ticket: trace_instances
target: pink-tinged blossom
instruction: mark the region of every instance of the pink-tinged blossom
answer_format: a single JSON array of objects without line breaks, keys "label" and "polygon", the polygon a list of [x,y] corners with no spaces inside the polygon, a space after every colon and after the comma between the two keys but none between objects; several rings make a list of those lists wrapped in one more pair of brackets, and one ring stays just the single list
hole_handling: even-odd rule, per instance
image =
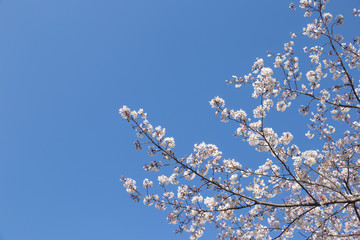
[{"label": "pink-tinged blossom", "polygon": [[197,195],[193,197],[191,201],[193,202],[191,203],[197,203],[197,202],[201,203],[203,201],[203,197],[201,195]]},{"label": "pink-tinged blossom", "polygon": [[257,58],[253,65],[252,69],[254,74],[257,74],[262,67],[264,66],[264,62],[262,58],[258,59],[260,58]]},{"label": "pink-tinged blossom", "polygon": [[317,161],[318,155],[317,151],[313,150],[309,150],[302,153],[302,158],[304,159],[304,163],[309,164],[310,166],[314,165]]},{"label": "pink-tinged blossom", "polygon": [[245,111],[240,109],[241,110],[235,110],[237,111],[231,110],[230,111],[230,115],[233,119],[246,121],[247,119],[247,115]]},{"label": "pink-tinged blossom", "polygon": [[212,197],[207,197],[204,199],[204,203],[209,209],[213,209],[215,207],[216,203],[215,199]]},{"label": "pink-tinged blossom", "polygon": [[190,181],[194,179],[196,175],[195,173],[190,171],[191,170],[187,170],[185,171],[184,172],[184,176],[187,180],[191,180]]},{"label": "pink-tinged blossom", "polygon": [[182,186],[178,186],[177,193],[177,198],[181,199],[182,200],[188,199],[187,198],[188,190],[188,186],[186,185]]},{"label": "pink-tinged blossom", "polygon": [[280,137],[279,142],[280,144],[287,145],[292,141],[293,137],[293,136],[290,132],[286,132]]},{"label": "pink-tinged blossom", "polygon": [[130,115],[130,109],[126,106],[124,105],[123,107],[119,109],[119,112],[122,117],[127,120],[129,119]]},{"label": "pink-tinged blossom", "polygon": [[170,148],[174,148],[175,146],[175,142],[173,137],[166,137],[161,144],[162,146]]},{"label": "pink-tinged blossom", "polygon": [[163,198],[168,199],[172,199],[174,197],[174,193],[172,192],[164,192],[163,194]]},{"label": "pink-tinged blossom", "polygon": [[152,138],[156,138],[159,141],[164,137],[166,132],[165,128],[160,127],[162,126],[157,126],[155,129],[155,130],[152,135]]},{"label": "pink-tinged blossom", "polygon": [[261,69],[261,75],[267,77],[268,76],[272,76],[273,74],[273,70],[271,68],[265,67]]},{"label": "pink-tinged blossom", "polygon": [[125,183],[123,184],[126,189],[127,192],[131,194],[133,194],[136,190],[137,189],[136,185],[136,181],[130,178],[126,178]]},{"label": "pink-tinged blossom", "polygon": [[233,159],[228,159],[230,160],[223,160],[224,166],[226,171],[233,172],[235,172],[241,169],[242,167],[242,165],[238,162]]},{"label": "pink-tinged blossom", "polygon": [[286,103],[284,100],[280,100],[276,105],[277,112],[278,111],[284,112],[291,104],[291,102]]},{"label": "pink-tinged blossom", "polygon": [[213,98],[210,102],[211,107],[213,108],[217,108],[219,106],[224,107],[225,105],[225,101],[221,98],[217,96],[218,97]]},{"label": "pink-tinged blossom", "polygon": [[323,13],[323,18],[325,23],[328,24],[332,21],[333,17],[331,13]]},{"label": "pink-tinged blossom", "polygon": [[279,68],[284,60],[285,60],[285,59],[284,55],[283,57],[279,56],[276,56],[275,60],[274,65],[275,68]]},{"label": "pink-tinged blossom", "polygon": [[143,186],[144,188],[148,188],[153,186],[153,182],[148,180],[149,179],[144,179],[143,182]]},{"label": "pink-tinged blossom", "polygon": [[158,177],[159,184],[164,185],[168,185],[169,183],[169,179],[166,177],[168,176],[162,175]]},{"label": "pink-tinged blossom", "polygon": [[179,181],[177,179],[177,174],[173,173],[169,178],[169,182],[174,185],[179,184]]},{"label": "pink-tinged blossom", "polygon": [[335,20],[336,25],[342,25],[344,23],[344,19],[343,15],[339,14],[339,16],[338,14]]},{"label": "pink-tinged blossom", "polygon": [[353,16],[358,17],[360,16],[360,9],[358,9],[354,8],[353,11]]},{"label": "pink-tinged blossom", "polygon": [[308,139],[312,139],[314,137],[314,133],[313,135],[309,130],[305,135]]}]

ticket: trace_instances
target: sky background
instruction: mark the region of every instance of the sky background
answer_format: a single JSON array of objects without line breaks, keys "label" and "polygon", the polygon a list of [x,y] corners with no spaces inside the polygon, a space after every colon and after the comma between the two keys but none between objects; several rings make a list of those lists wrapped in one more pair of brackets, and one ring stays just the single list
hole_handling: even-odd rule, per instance
[{"label": "sky background", "polygon": [[[254,104],[249,89],[237,89],[224,83],[234,74],[241,75],[249,73],[256,57],[265,57],[267,50],[282,50],[283,43],[290,40],[288,32],[299,32],[306,21],[301,10],[293,12],[288,9],[288,1],[278,0],[243,1],[239,0],[101,0],[0,0],[0,240],[72,240],[187,239],[188,235],[173,237],[174,226],[166,223],[166,212],[132,202],[119,180],[121,176],[135,178],[139,184],[149,174],[141,168],[149,159],[146,152],[136,151],[133,143],[136,139],[130,125],[118,115],[118,110],[123,104],[135,109],[144,108],[152,124],[166,127],[168,135],[176,139],[176,151],[179,156],[191,153],[194,143],[206,142],[216,144],[224,153],[224,157],[234,158],[250,166],[262,161],[262,157],[246,144],[232,137],[236,126],[219,122],[208,102],[215,96],[223,96],[230,107],[248,109]],[[303,135],[306,125],[303,118],[293,115],[274,114],[268,124],[280,131],[288,131],[295,127],[294,135],[306,147]],[[360,7],[359,0],[332,1],[332,8],[346,16],[350,15],[353,7]],[[346,24],[342,31],[350,33],[359,22],[346,17]],[[210,230],[202,239],[215,239],[215,232]],[[301,38],[296,44],[303,48]]]}]

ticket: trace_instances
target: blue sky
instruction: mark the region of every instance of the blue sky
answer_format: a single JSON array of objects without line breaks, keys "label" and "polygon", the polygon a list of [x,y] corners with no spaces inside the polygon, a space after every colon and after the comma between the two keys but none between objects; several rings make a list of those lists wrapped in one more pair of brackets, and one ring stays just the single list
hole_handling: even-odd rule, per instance
[{"label": "blue sky", "polygon": [[[222,96],[234,108],[251,108],[250,92],[245,89],[238,90],[224,83],[233,74],[243,75],[249,72],[256,57],[265,57],[267,50],[281,50],[284,42],[289,41],[289,32],[299,32],[305,23],[301,11],[290,12],[287,1],[279,0],[240,1],[236,0],[217,1],[213,0],[107,0],[103,1],[83,0],[1,0],[0,6],[0,240],[83,240],[172,239],[174,226],[166,224],[166,213],[132,202],[119,181],[120,176],[132,177],[140,182],[149,175],[141,169],[148,158],[145,152],[136,151],[134,145],[135,135],[129,124],[119,116],[118,110],[123,104],[133,108],[144,108],[153,124],[166,127],[168,135],[175,138],[179,156],[191,153],[194,143],[204,142],[217,144],[227,157],[237,158],[245,163],[251,164],[260,156],[244,143],[231,137],[235,127],[221,123],[210,108],[208,101],[215,96]],[[290,120],[274,114],[271,124],[284,132],[296,126],[300,140],[306,125],[300,118]],[[359,2],[355,0],[333,1],[332,7],[346,16],[351,13],[353,7],[359,7]],[[349,26],[342,31],[349,31],[359,23],[349,19]],[[203,239],[215,239],[214,232],[210,231]],[[175,237],[180,239],[189,237],[185,235]],[[302,48],[300,39],[298,45]]]}]

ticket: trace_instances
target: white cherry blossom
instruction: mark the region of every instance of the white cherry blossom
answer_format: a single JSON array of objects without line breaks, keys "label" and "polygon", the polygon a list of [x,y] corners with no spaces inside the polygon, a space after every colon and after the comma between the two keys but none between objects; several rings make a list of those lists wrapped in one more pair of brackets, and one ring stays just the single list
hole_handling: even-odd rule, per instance
[{"label": "white cherry blossom", "polygon": [[[176,233],[188,232],[191,239],[199,239],[211,223],[219,231],[218,238],[225,239],[360,239],[360,77],[360,36],[353,36],[351,40],[341,35],[341,28],[347,25],[342,14],[334,15],[327,11],[328,0],[300,0],[298,4],[290,3],[290,10],[300,9],[306,18],[303,28],[295,29],[296,33],[290,33],[291,40],[285,43],[281,52],[268,51],[269,61],[257,57],[251,70],[243,75],[233,75],[226,83],[234,85],[244,95],[248,86],[249,97],[253,97],[258,104],[249,111],[245,103],[240,103],[239,109],[228,107],[219,95],[210,100],[210,105],[222,122],[234,125],[234,136],[261,153],[250,159],[229,156],[212,143],[201,142],[194,144],[193,151],[181,157],[175,148],[175,138],[166,135],[166,129],[160,126],[153,127],[143,109],[136,111],[124,106],[119,109],[120,116],[131,123],[139,140],[134,142],[137,149],[147,149],[150,160],[144,164],[144,170],[151,172],[143,181],[143,188],[138,188],[132,178],[121,178],[124,187],[134,201],[168,212],[167,222],[178,226]],[[297,129],[290,131],[272,128],[267,120],[272,117],[271,111],[289,118],[301,118],[309,129],[299,135]],[[300,46],[299,53],[295,41],[301,37],[309,38],[310,46]],[[255,169],[246,168],[247,161],[257,162]],[[360,16],[360,10],[348,9],[356,17]],[[299,110],[298,117],[295,113],[291,109]],[[354,29],[353,33],[358,34],[359,29]],[[160,183],[153,186],[153,181]]]}]

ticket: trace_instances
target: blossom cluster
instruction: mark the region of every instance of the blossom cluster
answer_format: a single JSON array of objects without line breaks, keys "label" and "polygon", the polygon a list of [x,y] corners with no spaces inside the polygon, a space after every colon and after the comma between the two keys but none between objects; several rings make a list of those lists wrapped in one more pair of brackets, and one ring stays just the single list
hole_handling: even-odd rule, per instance
[{"label": "blossom cluster", "polygon": [[[141,187],[136,185],[136,181],[130,178],[122,178],[124,187],[134,201],[142,201],[145,205],[168,211],[167,222],[178,226],[177,232],[190,232],[190,239],[197,239],[202,236],[207,223],[213,224],[219,231],[219,239],[288,239],[303,236],[307,239],[360,239],[360,142],[360,82],[359,78],[360,64],[360,37],[355,36],[351,42],[345,42],[345,37],[337,33],[339,27],[344,26],[344,15],[334,15],[326,11],[329,0],[300,0],[298,5],[290,4],[290,9],[294,10],[298,7],[304,11],[304,15],[309,21],[299,34],[290,33],[291,41],[285,43],[282,53],[269,51],[270,64],[262,58],[257,58],[252,67],[251,72],[241,77],[234,75],[226,82],[238,88],[251,87],[251,97],[259,103],[249,111],[227,107],[224,99],[218,96],[210,100],[210,105],[223,123],[232,123],[236,126],[234,136],[242,139],[259,152],[264,154],[256,169],[247,168],[243,161],[225,157],[216,145],[203,142],[194,145],[193,152],[184,157],[178,157],[175,152],[175,139],[166,135],[166,129],[160,126],[153,127],[142,109],[135,111],[125,105],[118,111],[124,119],[132,123],[139,139],[135,143],[136,149],[148,149],[149,156],[157,159],[144,164],[144,170],[155,172],[156,178],[152,180],[145,178]],[[270,111],[276,111],[283,115],[296,105],[301,115],[308,117],[308,129],[304,136],[309,141],[318,140],[313,144],[315,149],[301,149],[301,145],[295,143],[297,136],[287,131],[282,133],[269,126],[267,120],[271,116]],[[296,55],[295,40],[299,37],[307,38],[317,44],[313,46],[306,46],[301,49],[310,63],[300,68],[300,59]],[[360,11],[354,8],[352,16],[360,16]]]}]

